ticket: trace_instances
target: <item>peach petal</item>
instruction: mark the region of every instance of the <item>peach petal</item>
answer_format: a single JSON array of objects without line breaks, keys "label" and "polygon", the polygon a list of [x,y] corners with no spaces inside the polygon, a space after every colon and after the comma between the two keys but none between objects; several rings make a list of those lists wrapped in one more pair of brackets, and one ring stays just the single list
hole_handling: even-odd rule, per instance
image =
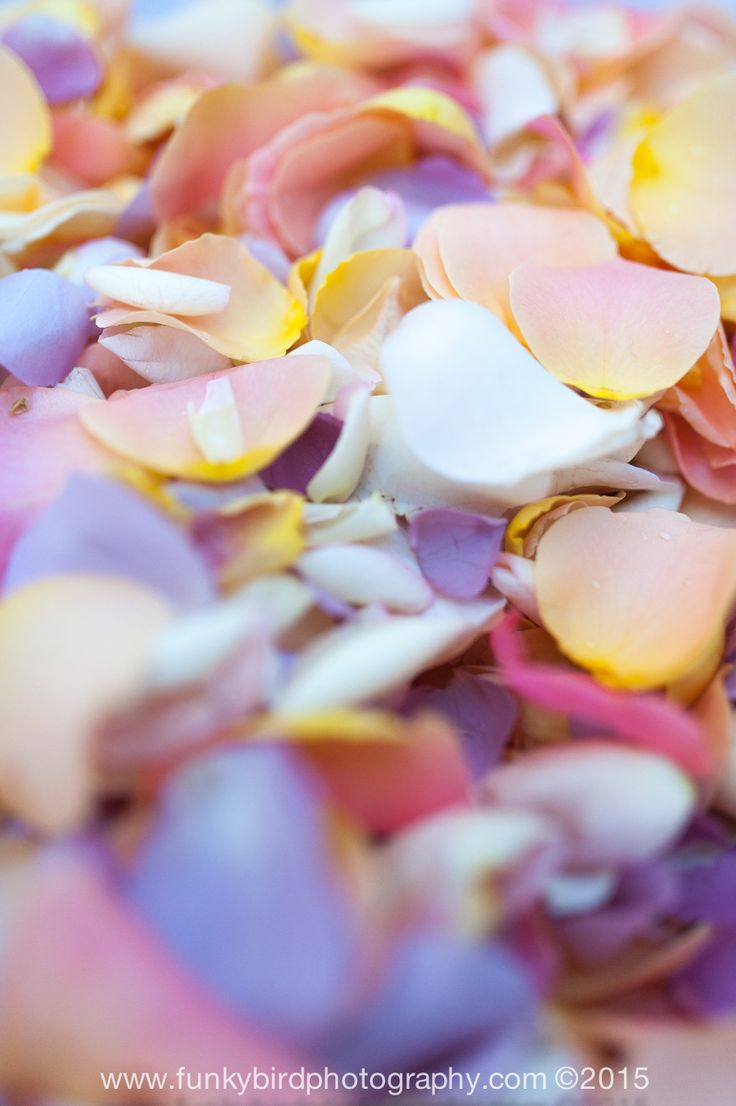
[{"label": "peach petal", "polygon": [[736,533],[692,522],[685,515],[656,509],[645,513],[614,513],[602,507],[592,507],[560,518],[544,535],[538,549],[535,574],[540,613],[545,627],[553,634],[563,652],[605,682],[615,686],[643,689],[672,685],[687,678],[696,681],[692,694],[704,687],[716,667],[723,644],[725,623],[736,595]]},{"label": "peach petal", "polygon": [[387,833],[419,820],[436,811],[468,806],[471,786],[468,770],[458,738],[453,729],[437,716],[426,714],[411,720],[401,740],[363,742],[315,741],[304,745],[305,753],[321,773],[332,800],[369,832]]},{"label": "peach petal", "polygon": [[508,279],[512,271],[523,263],[563,266],[590,265],[611,260],[616,256],[616,244],[603,223],[588,212],[540,207],[517,203],[473,204],[443,207],[427,220],[416,239],[415,248],[425,273],[427,293],[433,298],[457,297],[479,303],[495,313],[508,324],[513,321],[509,301]]},{"label": "peach petal", "polygon": [[141,688],[154,635],[171,616],[166,600],[147,588],[124,579],[79,574],[55,576],[19,589],[0,604],[0,657],[7,684],[2,707],[2,765],[0,789],[4,806],[44,832],[57,832],[73,828],[87,814],[93,791],[92,741],[101,719],[123,706]]},{"label": "peach petal", "polygon": [[[98,316],[98,326],[129,326],[154,323],[184,330],[199,338],[219,354],[240,361],[258,361],[280,356],[298,339],[306,320],[302,307],[265,267],[255,260],[246,248],[236,240],[221,235],[205,234],[147,262],[125,262],[113,268],[134,271],[129,275],[130,293],[140,300],[140,290],[135,283],[138,269],[150,273],[166,273],[165,281],[169,282],[169,274],[196,278],[230,288],[230,295],[225,307],[212,313],[199,315],[190,323],[188,315],[159,310],[124,307],[118,302]],[[225,293],[208,287],[207,293],[212,292],[221,303]],[[122,293],[126,277],[119,277]],[[195,291],[202,286],[194,284]]]},{"label": "peach petal", "polygon": [[369,173],[410,165],[415,159],[433,154],[450,157],[485,177],[489,168],[470,119],[452,99],[430,89],[402,87],[376,96],[353,108],[305,116],[283,130],[241,166],[234,169],[226,187],[223,200],[226,227],[233,232],[247,231],[275,239],[294,258],[313,250],[317,218],[329,200]]},{"label": "peach petal", "polygon": [[[112,450],[150,469],[168,475],[216,481],[229,481],[251,474],[271,462],[309,423],[323,397],[329,377],[329,365],[323,358],[288,358],[259,362],[223,372],[167,384],[154,385],[89,405],[81,413],[82,422],[89,433]],[[227,383],[242,432],[242,454],[227,461],[207,461],[198,448],[191,431],[189,410],[200,411],[210,389],[220,382]]]},{"label": "peach petal", "polygon": [[736,273],[736,228],[731,185],[736,169],[736,156],[731,139],[729,121],[736,108],[736,74],[729,73],[708,82],[653,126],[636,151],[631,189],[631,207],[640,230],[659,255],[672,265],[690,272],[726,276]]},{"label": "peach petal", "polygon": [[22,174],[36,171],[52,147],[51,116],[43,93],[30,69],[15,53],[3,45],[0,45],[0,94],[6,107],[0,143],[0,175]]},{"label": "peach petal", "polygon": [[281,129],[305,113],[336,108],[368,94],[374,86],[368,79],[338,69],[305,67],[287,78],[247,86],[223,85],[204,93],[191,108],[180,127],[175,131],[152,170],[151,181],[152,202],[159,217],[168,220],[199,209],[206,203],[217,199],[229,169],[238,159],[246,157],[265,144]]},{"label": "peach petal", "polygon": [[649,396],[677,384],[707,350],[719,324],[720,304],[716,288],[705,278],[663,271],[619,259],[597,265],[565,268],[523,265],[510,275],[510,302],[514,317],[527,344],[546,369],[558,379],[596,397],[623,400]]}]

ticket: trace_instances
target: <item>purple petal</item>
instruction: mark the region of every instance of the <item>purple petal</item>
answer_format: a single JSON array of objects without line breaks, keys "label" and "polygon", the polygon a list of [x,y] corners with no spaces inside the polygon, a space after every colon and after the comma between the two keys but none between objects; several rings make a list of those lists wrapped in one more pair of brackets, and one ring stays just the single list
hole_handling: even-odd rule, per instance
[{"label": "purple petal", "polygon": [[83,289],[53,272],[42,269],[26,269],[0,279],[0,364],[23,384],[44,386],[61,383],[75,365],[91,334],[90,317],[87,298]]},{"label": "purple petal", "polygon": [[448,717],[455,725],[460,735],[464,751],[474,779],[480,779],[497,764],[516,724],[518,713],[518,702],[509,691],[485,678],[459,669],[453,671],[447,684],[440,687],[421,684],[411,688],[404,708],[412,711],[423,708],[432,709]]},{"label": "purple petal", "polygon": [[6,593],[37,579],[62,572],[89,572],[126,576],[159,590],[178,606],[189,608],[207,603],[215,597],[215,589],[204,564],[182,530],[137,493],[114,481],[96,477],[78,475],[71,478],[63,491],[39,516],[14,547],[5,576],[4,586]]},{"label": "purple petal", "polygon": [[680,895],[676,913],[682,921],[690,924],[703,921],[718,925],[736,925],[736,852],[712,853],[701,849],[681,859],[677,869],[680,883]]},{"label": "purple petal", "polygon": [[129,891],[139,910],[179,955],[240,1014],[250,1016],[283,1035],[305,1041],[331,1029],[355,985],[355,927],[334,868],[330,827],[320,791],[303,761],[290,748],[250,745],[193,761],[174,778],[164,796],[161,814],[133,871]]},{"label": "purple petal", "polygon": [[365,1067],[369,1070],[429,1070],[434,1061],[445,1065],[454,1054],[462,1054],[475,1045],[507,1034],[530,1018],[533,995],[529,979],[515,957],[499,944],[474,944],[456,939],[422,934],[407,938],[399,949],[376,998],[327,1042],[330,1062],[350,1071]]},{"label": "purple petal", "polygon": [[270,465],[261,471],[260,478],[269,490],[292,490],[304,495],[311,480],[327,459],[336,445],[343,425],[340,420],[327,413],[319,413],[305,431]]},{"label": "purple petal", "polygon": [[731,926],[716,933],[702,952],[683,970],[674,977],[671,983],[671,990],[678,1003],[690,1013],[700,1017],[726,1016],[736,1014],[736,927]]},{"label": "purple petal", "polygon": [[33,73],[49,103],[55,104],[92,96],[98,90],[103,78],[103,68],[89,41],[65,21],[55,19],[41,13],[31,13],[12,25],[2,36],[2,41],[26,63]]},{"label": "purple petal", "polygon": [[593,964],[610,959],[636,937],[645,936],[672,908],[677,900],[678,886],[673,872],[661,863],[652,863],[629,869],[622,874],[616,893],[606,905],[597,911],[558,921],[557,930],[563,945],[572,959],[581,964]]},{"label": "purple petal", "polygon": [[506,526],[504,521],[449,508],[438,508],[423,511],[412,519],[409,530],[410,540],[423,574],[436,591],[451,598],[468,599],[478,596],[486,587],[493,567],[501,549]]}]

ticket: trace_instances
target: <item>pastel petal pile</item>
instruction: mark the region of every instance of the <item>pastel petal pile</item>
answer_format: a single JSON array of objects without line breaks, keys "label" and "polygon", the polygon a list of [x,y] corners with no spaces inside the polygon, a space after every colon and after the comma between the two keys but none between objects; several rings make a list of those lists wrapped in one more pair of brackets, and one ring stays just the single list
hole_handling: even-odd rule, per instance
[{"label": "pastel petal pile", "polygon": [[[736,1065],[736,21],[722,6],[524,0],[5,0],[0,18],[0,1106],[465,1101],[536,1106],[733,1106]],[[331,1074],[308,1099],[299,1074]]]}]

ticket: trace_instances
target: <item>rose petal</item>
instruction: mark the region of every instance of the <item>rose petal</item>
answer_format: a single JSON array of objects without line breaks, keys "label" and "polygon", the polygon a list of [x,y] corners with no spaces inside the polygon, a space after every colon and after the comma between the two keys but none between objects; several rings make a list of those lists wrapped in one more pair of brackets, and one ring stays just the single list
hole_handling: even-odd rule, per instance
[{"label": "rose petal", "polygon": [[101,265],[89,268],[85,274],[85,280],[94,290],[110,298],[144,310],[187,317],[194,317],[219,313],[227,309],[232,291],[229,286],[218,282],[159,269],[120,265]]},{"label": "rose petal", "polygon": [[561,208],[536,207],[530,204],[470,204],[442,208],[426,222],[414,244],[424,272],[425,289],[432,298],[460,298],[482,304],[508,323],[513,321],[509,304],[508,277],[522,263],[560,266],[594,264],[612,260],[616,255],[615,243],[603,223],[587,212]]},{"label": "rose petal", "polygon": [[646,860],[658,854],[675,841],[693,812],[695,792],[687,777],[667,760],[642,751],[626,749],[600,741],[536,752],[496,770],[485,780],[486,795],[492,802],[539,812],[556,819],[567,838],[571,859],[582,865],[629,863]]},{"label": "rose petal", "polygon": [[638,226],[659,255],[676,267],[692,272],[726,276],[736,272],[736,227],[730,187],[736,164],[728,123],[732,110],[736,105],[736,74],[726,74],[706,83],[652,127],[636,151],[631,189],[631,206]]},{"label": "rose petal", "polygon": [[559,268],[523,265],[510,275],[510,304],[523,337],[536,357],[556,378],[596,397],[625,400],[652,395],[676,384],[706,351],[719,325],[720,305],[716,289],[707,279],[659,270],[620,259],[599,265]]},{"label": "rose petal", "polygon": [[566,515],[550,528],[539,543],[535,573],[540,612],[544,623],[566,654],[609,684],[641,689],[654,688],[689,678],[702,688],[715,668],[723,644],[725,623],[736,595],[736,533],[691,522],[685,515],[656,509],[645,513],[614,513],[599,506]]},{"label": "rose petal", "polygon": [[634,406],[608,412],[594,407],[553,379],[523,348],[494,315],[474,303],[442,302],[423,305],[409,314],[384,344],[381,360],[384,376],[393,398],[399,429],[409,449],[428,469],[449,480],[494,489],[500,499],[506,495],[518,503],[522,496],[517,486],[540,474],[606,455],[622,447],[636,430],[639,413]]},{"label": "rose petal", "polygon": [[122,484],[96,477],[78,475],[71,478],[61,495],[43,511],[14,547],[5,576],[4,591],[11,592],[37,579],[64,573],[92,573],[123,576],[158,591],[175,605],[186,607],[202,605],[214,599],[215,591],[205,566],[176,525],[156,510],[152,504]]},{"label": "rose petal", "polygon": [[0,653],[7,686],[2,705],[2,765],[0,788],[5,806],[46,833],[72,829],[88,812],[93,786],[92,742],[98,724],[106,715],[123,706],[142,684],[154,635],[170,617],[169,605],[160,595],[130,580],[97,575],[74,574],[51,577],[25,586],[0,602]]},{"label": "rose petal", "polygon": [[51,385],[62,381],[75,365],[90,336],[90,319],[86,296],[81,288],[50,271],[41,269],[29,269],[8,275],[0,280],[0,364],[23,383],[31,385]]},{"label": "rose petal", "polygon": [[0,143],[0,173],[8,175],[36,171],[49,152],[52,144],[51,118],[43,93],[30,69],[18,56],[5,46],[0,45],[0,88],[5,105],[12,104],[12,112],[6,113]]},{"label": "rose petal", "polygon": [[103,80],[102,66],[88,39],[74,29],[68,22],[50,17],[41,12],[31,11],[6,30],[1,40],[22,59],[33,73],[48,102],[53,104],[93,96]]},{"label": "rose petal", "polygon": [[[162,279],[151,275],[165,273],[163,280],[167,287],[172,283],[170,274],[198,278],[196,285],[184,284],[184,290],[193,290],[198,297],[203,281],[230,288],[230,297],[225,303],[222,289],[206,289],[221,306],[211,314],[198,315],[193,323],[180,313],[169,313],[151,308],[140,310],[123,307],[119,302],[97,317],[98,327],[157,323],[185,330],[199,338],[221,355],[240,361],[254,361],[282,355],[299,337],[305,321],[304,312],[298,303],[264,266],[260,265],[237,240],[220,235],[205,234],[193,241],[189,241],[147,263],[129,262],[118,267],[126,274],[118,280],[128,281],[129,294],[137,295],[136,281],[142,269],[148,275],[143,279],[151,284]],[[171,305],[187,308],[187,302]]]},{"label": "rose petal", "polygon": [[458,599],[473,599],[484,590],[488,583],[494,563],[502,546],[505,525],[503,521],[450,509],[435,509],[421,512],[413,517],[410,527],[410,540],[422,572],[436,590],[445,595]]},{"label": "rose petal", "polygon": [[[89,405],[81,414],[84,426],[94,437],[119,454],[164,474],[218,481],[238,479],[265,466],[296,438],[313,416],[323,396],[329,374],[328,363],[320,358],[282,359],[242,366],[225,372],[167,384],[155,385],[117,396],[106,402]],[[221,385],[228,387],[232,405],[223,411],[239,421],[236,456],[228,452],[226,460],[209,460],[199,447],[192,433],[189,411],[201,411],[213,389]]]}]

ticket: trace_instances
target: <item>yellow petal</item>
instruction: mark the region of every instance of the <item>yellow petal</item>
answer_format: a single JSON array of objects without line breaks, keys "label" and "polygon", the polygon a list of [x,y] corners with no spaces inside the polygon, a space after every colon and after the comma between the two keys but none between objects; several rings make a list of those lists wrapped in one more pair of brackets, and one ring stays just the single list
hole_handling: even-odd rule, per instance
[{"label": "yellow petal", "polygon": [[732,119],[736,113],[736,73],[731,72],[707,83],[653,126],[635,153],[631,197],[632,212],[640,230],[659,255],[672,265],[690,272],[724,276],[736,273],[736,206],[733,201],[733,182],[736,175],[736,148],[733,141]]},{"label": "yellow petal", "polygon": [[49,152],[52,144],[51,116],[44,96],[32,72],[18,56],[4,46],[0,45],[0,100],[3,105],[3,118],[0,130],[0,175],[19,174],[36,171]]}]

